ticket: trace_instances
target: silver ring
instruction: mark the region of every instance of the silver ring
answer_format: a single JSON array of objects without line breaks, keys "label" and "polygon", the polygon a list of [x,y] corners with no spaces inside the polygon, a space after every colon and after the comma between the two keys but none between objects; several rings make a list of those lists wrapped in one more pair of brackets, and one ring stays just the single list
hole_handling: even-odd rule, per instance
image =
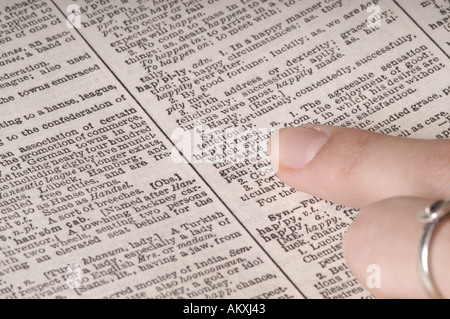
[{"label": "silver ring", "polygon": [[442,292],[440,292],[430,271],[430,263],[429,259],[430,245],[436,226],[444,219],[448,216],[450,216],[450,200],[438,200],[419,213],[418,217],[419,221],[425,223],[421,239],[420,240],[419,249],[418,264],[419,272],[422,283],[430,298],[441,299],[443,298]]}]

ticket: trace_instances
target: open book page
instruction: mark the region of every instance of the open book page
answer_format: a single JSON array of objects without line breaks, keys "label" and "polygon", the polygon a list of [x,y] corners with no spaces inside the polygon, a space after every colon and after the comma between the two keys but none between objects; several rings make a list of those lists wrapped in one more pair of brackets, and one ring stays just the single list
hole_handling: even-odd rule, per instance
[{"label": "open book page", "polygon": [[372,296],[354,279],[343,259],[341,241],[346,228],[357,215],[357,210],[301,193],[281,183],[270,167],[266,145],[271,132],[282,127],[318,123],[365,129],[395,136],[429,138],[449,138],[450,130],[448,67],[448,21],[438,25],[449,5],[442,1],[439,10],[410,1],[350,1],[332,0],[216,1],[212,0],[134,1],[93,0],[75,1],[5,0],[0,5],[0,298],[367,298]]},{"label": "open book page", "polygon": [[433,42],[437,46],[448,55],[450,51],[450,43],[448,39],[448,35],[450,31],[450,26],[449,24],[450,20],[449,13],[450,7],[448,1],[443,0],[433,1],[404,1],[398,1],[398,6],[402,9],[404,13],[412,19],[418,28],[422,29],[423,32],[428,34]]}]

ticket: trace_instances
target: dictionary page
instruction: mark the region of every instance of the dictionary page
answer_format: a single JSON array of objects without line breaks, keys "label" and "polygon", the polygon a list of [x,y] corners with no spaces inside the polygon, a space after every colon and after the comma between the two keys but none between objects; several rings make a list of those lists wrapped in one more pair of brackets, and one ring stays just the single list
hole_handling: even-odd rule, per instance
[{"label": "dictionary page", "polygon": [[341,242],[343,234],[357,214],[357,210],[305,194],[282,184],[270,167],[267,151],[267,139],[277,128],[315,123],[353,127],[401,137],[448,138],[450,133],[447,26],[436,26],[448,13],[448,4],[433,1],[431,6],[411,1],[278,0],[274,1],[162,0],[142,1],[85,0],[79,1],[5,0],[0,5],[0,298],[185,298],[189,299],[222,298],[372,298],[351,274],[343,258]]}]

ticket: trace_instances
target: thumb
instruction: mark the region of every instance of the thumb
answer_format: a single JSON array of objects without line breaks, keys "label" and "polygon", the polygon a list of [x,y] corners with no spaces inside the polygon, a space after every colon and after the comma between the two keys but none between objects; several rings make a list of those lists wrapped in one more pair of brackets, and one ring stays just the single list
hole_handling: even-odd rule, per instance
[{"label": "thumb", "polygon": [[[357,217],[345,234],[343,244],[344,256],[350,269],[356,278],[374,295],[381,298],[426,298],[427,294],[422,285],[418,268],[419,244],[424,226],[417,217],[420,212],[435,201],[427,199],[408,197],[397,197],[374,203],[361,209]],[[430,246],[429,258],[430,272],[433,277],[437,287],[445,297],[450,298],[450,272],[448,268],[450,261],[450,218],[446,218],[435,228]],[[378,270],[378,274],[373,273]]]}]

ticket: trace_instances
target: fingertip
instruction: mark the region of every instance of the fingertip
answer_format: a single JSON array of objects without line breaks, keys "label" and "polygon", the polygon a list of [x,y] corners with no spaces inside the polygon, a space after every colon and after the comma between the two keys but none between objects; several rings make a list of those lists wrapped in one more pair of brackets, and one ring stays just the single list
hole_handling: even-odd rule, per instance
[{"label": "fingertip", "polygon": [[270,156],[275,166],[284,170],[295,171],[304,167],[314,158],[321,148],[327,141],[328,137],[324,132],[311,127],[301,126],[302,127],[283,128],[276,132],[272,137],[270,141]]},{"label": "fingertip", "polygon": [[278,138],[278,142],[273,144],[271,154],[277,176],[287,185],[315,196],[352,207],[358,208],[385,198],[400,196],[407,194],[420,197],[433,197],[445,195],[447,191],[444,185],[448,184],[450,176],[448,151],[450,147],[448,141],[437,141],[397,138],[377,133],[355,129],[321,125],[308,125],[299,127],[281,129],[274,137]]}]

